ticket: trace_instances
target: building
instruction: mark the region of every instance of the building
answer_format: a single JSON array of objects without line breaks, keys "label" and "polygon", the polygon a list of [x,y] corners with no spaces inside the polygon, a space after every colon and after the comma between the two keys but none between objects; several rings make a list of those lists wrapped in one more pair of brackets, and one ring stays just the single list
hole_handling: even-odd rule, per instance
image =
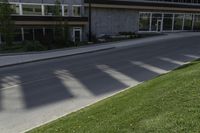
[{"label": "building", "polygon": [[[200,0],[92,0],[92,27],[93,33],[98,34],[96,35],[103,34],[117,34],[120,32],[168,32],[187,31],[196,30],[194,31],[200,30]],[[85,0],[86,4],[89,0]]]},{"label": "building", "polygon": [[[48,37],[48,39],[52,39],[53,37],[55,27],[60,21],[65,22],[69,26],[70,38],[73,41],[79,41],[86,40],[85,33],[84,35],[86,29],[85,28],[88,23],[88,18],[85,14],[84,9],[84,2],[81,0],[60,0],[61,3],[61,7],[60,12],[61,16],[54,16],[53,14],[55,6],[55,0],[9,0],[9,2],[14,11],[12,15],[12,19],[15,21],[16,27],[15,41],[34,40],[41,40],[45,38],[43,37]],[[0,42],[4,40],[0,37]]]},{"label": "building", "polygon": [[10,3],[15,12],[13,13],[12,17],[15,22],[17,26],[16,33],[16,41],[31,40],[40,40],[45,35],[53,36],[54,28],[56,21],[62,19],[63,22],[67,22],[69,26],[70,36],[71,41],[82,41],[88,39],[88,34],[89,24],[88,20],[89,8],[89,2],[91,2],[91,24],[92,36],[98,37],[104,35],[113,35],[118,34],[121,32],[166,32],[189,31],[200,31],[200,0],[61,0],[61,17],[56,17],[52,15],[53,10],[54,6],[55,0],[9,0]]}]

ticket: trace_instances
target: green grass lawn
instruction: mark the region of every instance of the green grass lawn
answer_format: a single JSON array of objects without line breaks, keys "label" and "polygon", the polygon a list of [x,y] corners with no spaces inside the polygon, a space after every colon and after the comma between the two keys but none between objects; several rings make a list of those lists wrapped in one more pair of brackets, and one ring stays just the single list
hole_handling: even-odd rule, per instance
[{"label": "green grass lawn", "polygon": [[102,101],[95,104],[91,106],[69,115],[52,122],[48,124],[30,131],[30,133],[99,133],[150,133],[148,132],[157,133],[194,133],[200,132],[200,61],[196,61],[188,65],[182,67],[173,71],[168,74],[160,76],[152,80],[146,82],[133,88]]}]

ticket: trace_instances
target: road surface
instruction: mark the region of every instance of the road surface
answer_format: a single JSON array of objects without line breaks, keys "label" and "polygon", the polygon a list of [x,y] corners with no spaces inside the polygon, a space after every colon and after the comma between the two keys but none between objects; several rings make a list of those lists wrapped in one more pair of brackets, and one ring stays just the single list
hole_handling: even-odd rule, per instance
[{"label": "road surface", "polygon": [[133,86],[174,69],[185,63],[196,59],[200,57],[200,36],[190,37],[160,41],[138,47],[125,47],[94,53],[56,59],[10,67],[0,69],[0,133],[12,133],[23,132],[34,127],[55,119],[66,114],[79,109],[123,90],[128,87]]}]

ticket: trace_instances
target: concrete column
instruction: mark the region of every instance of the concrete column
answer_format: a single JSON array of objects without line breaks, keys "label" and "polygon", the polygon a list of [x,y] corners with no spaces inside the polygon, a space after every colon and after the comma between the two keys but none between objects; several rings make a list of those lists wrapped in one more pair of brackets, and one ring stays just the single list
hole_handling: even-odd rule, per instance
[{"label": "concrete column", "polygon": [[150,14],[150,22],[149,31],[151,31],[152,25],[152,11]]},{"label": "concrete column", "polygon": [[174,31],[174,27],[175,17],[175,13],[173,13],[172,26],[172,33]]},{"label": "concrete column", "polygon": [[184,30],[185,20],[185,15],[184,13],[183,20],[182,31]]},{"label": "concrete column", "polygon": [[33,27],[32,31],[33,33],[33,41],[35,41],[35,29]]},{"label": "concrete column", "polygon": [[62,16],[65,16],[64,5],[61,6],[62,12]]},{"label": "concrete column", "polygon": [[41,6],[42,12],[42,16],[45,16],[45,11],[43,3]]},{"label": "concrete column", "polygon": [[195,17],[197,15],[193,14],[192,21],[192,30],[194,30]]},{"label": "concrete column", "polygon": [[44,37],[46,33],[45,32],[45,28],[43,26],[43,35]]},{"label": "concrete column", "polygon": [[163,27],[164,17],[164,13],[162,13],[162,17],[161,26],[161,32],[163,32]]},{"label": "concrete column", "polygon": [[21,28],[22,40],[23,42],[25,40],[24,35],[24,28]]},{"label": "concrete column", "polygon": [[84,16],[85,12],[85,10],[84,6],[81,6],[81,16]]},{"label": "concrete column", "polygon": [[23,8],[21,2],[19,5],[19,15],[23,15]]}]

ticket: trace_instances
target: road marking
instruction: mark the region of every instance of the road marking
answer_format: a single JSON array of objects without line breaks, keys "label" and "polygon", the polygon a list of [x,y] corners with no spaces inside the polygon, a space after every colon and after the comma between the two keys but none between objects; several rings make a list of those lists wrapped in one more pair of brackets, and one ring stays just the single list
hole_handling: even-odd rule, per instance
[{"label": "road marking", "polygon": [[128,86],[137,85],[139,82],[128,76],[112,68],[107,65],[97,65],[97,68],[106,73],[120,82]]},{"label": "road marking", "polygon": [[161,58],[161,60],[169,62],[174,64],[181,65],[187,64],[189,62],[184,62],[172,59],[164,57],[159,57],[160,60]]},{"label": "road marking", "polygon": [[55,70],[56,77],[58,77],[66,87],[68,90],[69,91],[75,96],[78,97],[94,97],[94,96],[88,89],[85,85],[84,85],[76,78],[68,71],[66,70],[57,70],[56,72]]},{"label": "road marking", "polygon": [[12,88],[17,87],[23,85],[32,84],[33,83],[42,81],[55,78],[56,77],[50,77],[46,78],[42,78],[37,80],[35,80],[28,82],[23,82],[25,83],[21,82],[13,84],[7,84],[6,86],[2,86],[2,88],[0,88],[0,92],[1,91]]},{"label": "road marking", "polygon": [[[18,85],[15,89],[5,89],[1,92],[2,98],[2,106],[3,110],[12,111],[10,110],[23,109],[25,106],[24,100],[23,96],[22,87]],[[10,85],[16,84],[20,84],[20,77],[18,76],[14,75],[12,76],[8,76],[4,77],[1,79],[2,85],[2,87],[6,87]]]},{"label": "road marking", "polygon": [[162,74],[167,73],[170,71],[164,70],[162,69],[148,64],[142,63],[144,62],[135,61],[131,61],[132,64],[136,65],[151,71],[157,73],[158,74]]}]

